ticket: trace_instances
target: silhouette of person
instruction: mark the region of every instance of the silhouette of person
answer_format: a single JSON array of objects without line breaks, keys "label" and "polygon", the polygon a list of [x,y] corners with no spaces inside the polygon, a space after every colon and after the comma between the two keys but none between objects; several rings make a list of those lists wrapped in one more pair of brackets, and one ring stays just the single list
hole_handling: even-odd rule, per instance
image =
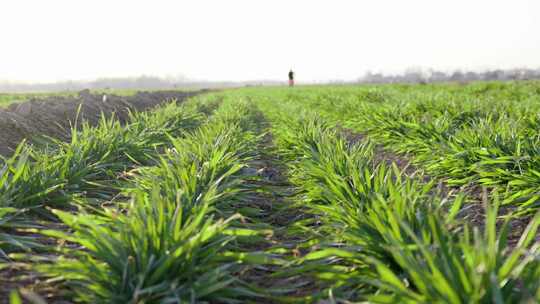
[{"label": "silhouette of person", "polygon": [[289,84],[290,87],[294,86],[294,72],[291,70],[293,69],[291,69],[288,74]]}]

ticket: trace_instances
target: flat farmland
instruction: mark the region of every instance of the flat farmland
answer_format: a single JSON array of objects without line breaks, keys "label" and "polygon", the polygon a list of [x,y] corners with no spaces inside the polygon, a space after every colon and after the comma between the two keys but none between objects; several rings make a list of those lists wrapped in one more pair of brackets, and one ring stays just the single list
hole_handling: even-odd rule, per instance
[{"label": "flat farmland", "polygon": [[[412,85],[407,84],[342,86],[254,87],[170,95],[152,92],[100,98],[101,94],[87,95],[87,104],[70,102],[70,115],[52,115],[35,124],[43,108],[54,108],[44,101],[25,106],[13,103],[0,117],[21,119],[13,125],[28,128],[3,145],[0,175],[0,303],[463,303],[536,303],[540,301],[540,81],[516,81]],[[37,138],[31,128],[44,130]],[[14,132],[0,129],[0,137]]]}]

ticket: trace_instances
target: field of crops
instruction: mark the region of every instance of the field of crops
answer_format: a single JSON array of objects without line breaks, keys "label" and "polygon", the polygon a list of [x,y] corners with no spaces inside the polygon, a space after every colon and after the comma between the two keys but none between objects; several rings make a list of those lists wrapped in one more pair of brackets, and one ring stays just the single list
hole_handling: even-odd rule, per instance
[{"label": "field of crops", "polygon": [[37,145],[22,143],[12,157],[2,160],[0,175],[0,303],[464,303],[538,303],[540,299],[540,153],[540,81],[466,84],[247,88],[201,94],[181,103],[172,101],[148,112],[133,113],[124,125],[113,117],[103,118],[98,126],[83,125],[72,129],[69,143],[53,139]]}]

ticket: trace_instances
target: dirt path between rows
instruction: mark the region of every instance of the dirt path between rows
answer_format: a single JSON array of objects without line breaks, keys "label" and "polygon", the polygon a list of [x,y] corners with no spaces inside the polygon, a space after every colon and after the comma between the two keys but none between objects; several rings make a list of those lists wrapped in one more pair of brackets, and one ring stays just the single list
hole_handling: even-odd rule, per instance
[{"label": "dirt path between rows", "polygon": [[[247,183],[256,190],[250,198],[251,206],[261,211],[258,215],[252,218],[254,224],[258,223],[271,227],[272,233],[266,237],[266,242],[257,244],[252,248],[245,248],[249,251],[264,252],[279,252],[273,257],[290,262],[308,253],[302,248],[311,236],[290,231],[296,222],[312,216],[294,202],[298,189],[288,181],[288,167],[280,157],[272,135],[269,131],[272,127],[261,112],[258,120],[259,124],[256,133],[264,135],[257,148],[257,156],[245,170],[247,174],[257,176],[255,180],[248,180]],[[248,267],[246,272],[239,274],[240,279],[256,287],[263,298],[258,299],[255,303],[278,303],[303,301],[304,297],[320,292],[325,286],[311,275],[303,274],[290,274],[288,266],[271,264]]]},{"label": "dirt path between rows", "polygon": [[91,94],[88,90],[79,92],[79,97],[50,97],[42,99],[32,99],[28,101],[9,105],[7,108],[0,108],[0,155],[9,157],[20,142],[26,139],[31,141],[37,137],[45,135],[51,137],[67,140],[69,137],[71,124],[84,120],[93,125],[98,123],[102,113],[109,117],[113,114],[122,122],[126,121],[129,111],[145,111],[165,101],[175,99],[180,101],[206,91],[195,91],[191,92],[171,91],[139,92],[133,96],[125,96],[107,95],[105,101],[102,95]]}]

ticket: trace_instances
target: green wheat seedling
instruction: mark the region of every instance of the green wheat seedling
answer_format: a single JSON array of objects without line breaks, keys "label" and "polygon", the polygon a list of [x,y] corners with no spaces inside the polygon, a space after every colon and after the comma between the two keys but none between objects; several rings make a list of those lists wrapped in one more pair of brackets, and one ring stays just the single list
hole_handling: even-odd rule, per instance
[{"label": "green wheat seedling", "polygon": [[41,272],[54,278],[62,278],[78,300],[91,303],[173,303],[203,301],[228,301],[253,294],[232,274],[242,267],[241,263],[252,261],[255,256],[235,252],[229,244],[234,240],[237,233],[230,229],[231,222],[240,218],[227,203],[239,197],[243,178],[239,171],[251,159],[246,151],[254,138],[243,127],[251,117],[248,109],[239,104],[235,108],[223,107],[212,119],[212,123],[182,138],[169,137],[172,146],[161,155],[155,165],[144,167],[134,172],[133,186],[125,190],[131,199],[125,211],[111,209],[100,214],[72,214],[57,210],[53,212],[75,232],[49,231],[45,234],[81,245],[85,250],[65,248],[61,257],[37,268]]},{"label": "green wheat seedling", "polygon": [[533,243],[540,217],[533,219],[515,248],[508,248],[508,222],[497,232],[496,227],[497,207],[488,205],[486,225],[482,234],[476,227],[472,232],[467,224],[463,226],[457,219],[463,200],[463,195],[454,199],[442,197],[431,186],[405,177],[396,167],[373,163],[373,151],[368,142],[350,146],[327,124],[319,117],[309,114],[301,118],[288,116],[289,121],[277,127],[284,153],[293,162],[291,170],[297,176],[293,180],[303,192],[300,197],[316,217],[315,221],[307,222],[306,231],[315,230],[319,239],[317,249],[303,257],[293,269],[295,273],[309,273],[332,283],[333,296],[337,299],[366,299],[380,303],[408,302],[413,303],[465,303],[535,301],[540,290],[538,282],[538,246]]}]

